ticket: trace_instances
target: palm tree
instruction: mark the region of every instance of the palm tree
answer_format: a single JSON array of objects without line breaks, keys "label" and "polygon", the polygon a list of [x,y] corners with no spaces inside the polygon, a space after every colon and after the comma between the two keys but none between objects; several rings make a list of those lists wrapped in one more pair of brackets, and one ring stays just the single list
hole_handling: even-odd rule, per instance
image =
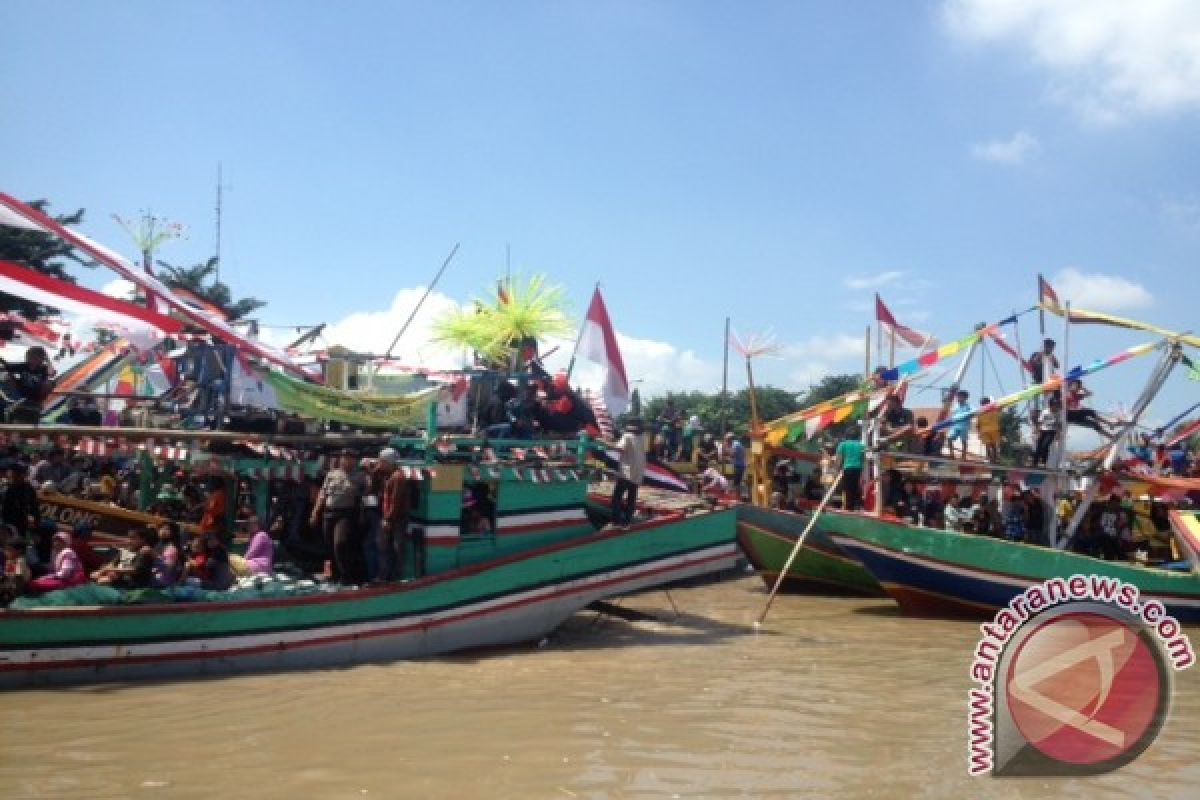
[{"label": "palm tree", "polygon": [[165,270],[160,277],[170,289],[186,289],[223,310],[231,321],[241,320],[260,308],[264,307],[267,303],[254,297],[245,297],[234,301],[230,287],[223,282],[214,279],[217,272],[218,262],[217,257],[211,257],[207,261],[184,267],[176,266],[160,260],[156,263]]}]

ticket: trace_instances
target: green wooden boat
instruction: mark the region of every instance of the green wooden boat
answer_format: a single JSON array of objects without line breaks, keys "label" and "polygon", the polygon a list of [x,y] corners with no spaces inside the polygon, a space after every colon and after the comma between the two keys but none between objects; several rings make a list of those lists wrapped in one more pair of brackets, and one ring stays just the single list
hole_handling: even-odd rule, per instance
[{"label": "green wooden boat", "polygon": [[[854,559],[848,556],[832,542],[824,525],[819,522],[809,534],[785,576],[781,592],[830,592],[882,596],[884,592],[875,579]],[[811,514],[769,509],[747,504],[736,506],[738,542],[744,554],[768,587],[773,587],[798,538],[808,525]]]},{"label": "green wooden boat", "polygon": [[[0,611],[0,687],[147,679],[380,662],[541,639],[572,614],[595,601],[734,568],[737,558],[733,509],[659,515],[625,529],[597,529],[588,521],[586,507],[589,471],[567,465],[527,467],[517,464],[479,465],[424,462],[411,468],[420,478],[420,499],[412,518],[423,542],[424,577],[409,582],[323,591],[309,585],[291,594],[212,601],[207,595],[194,602],[166,602],[179,596],[122,596],[119,604],[87,607],[44,606]],[[493,493],[495,526],[488,534],[465,532],[461,523],[464,490],[483,486]]]},{"label": "green wooden boat", "polygon": [[1200,527],[1194,514],[1172,513],[1173,528],[1187,558],[1180,569],[1154,567],[1119,561],[1105,561],[1071,552],[989,537],[927,528],[865,514],[823,514],[822,526],[837,545],[862,564],[904,611],[915,615],[983,617],[992,615],[1029,586],[1051,579],[1082,575],[1112,576],[1137,587],[1143,596],[1160,600],[1181,623],[1200,623]]}]

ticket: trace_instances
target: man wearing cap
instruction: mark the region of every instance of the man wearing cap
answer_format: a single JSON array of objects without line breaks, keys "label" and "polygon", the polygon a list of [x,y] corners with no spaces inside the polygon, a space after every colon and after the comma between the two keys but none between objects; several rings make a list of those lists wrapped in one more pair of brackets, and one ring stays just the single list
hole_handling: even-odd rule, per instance
[{"label": "man wearing cap", "polygon": [[380,454],[380,464],[387,464],[388,474],[382,493],[382,518],[379,547],[381,554],[381,580],[395,580],[404,578],[405,560],[409,539],[409,520],[411,500],[409,481],[403,470],[397,469],[398,455],[393,448],[385,448]]},{"label": "man wearing cap", "polygon": [[361,584],[365,579],[365,566],[363,562],[363,538],[361,528],[358,523],[362,495],[361,484],[354,476],[355,456],[350,450],[340,451],[336,465],[328,472],[320,490],[310,521],[315,528],[320,523],[326,547],[332,556],[332,580],[348,584]]},{"label": "man wearing cap", "polygon": [[611,501],[612,517],[612,524],[618,527],[625,527],[631,523],[636,504],[638,490],[643,480],[646,464],[646,457],[641,432],[641,419],[631,418],[627,424],[627,428],[615,447],[620,453],[618,473]]}]

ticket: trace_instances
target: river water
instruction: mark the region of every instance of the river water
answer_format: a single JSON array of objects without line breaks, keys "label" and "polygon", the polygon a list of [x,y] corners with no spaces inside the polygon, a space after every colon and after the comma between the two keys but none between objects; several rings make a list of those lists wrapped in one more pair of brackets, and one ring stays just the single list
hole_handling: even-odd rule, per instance
[{"label": "river water", "polygon": [[884,600],[782,596],[759,633],[752,624],[766,597],[760,581],[751,577],[626,599],[621,605],[655,614],[660,620],[628,622],[581,612],[545,643],[485,654],[338,670],[134,686],[0,693],[0,798],[574,798],[814,797],[921,798],[1200,797],[1200,667],[1178,675],[1172,715],[1158,740],[1139,760],[1110,775],[1084,779],[970,779],[965,772],[967,667],[979,632],[974,623],[904,619]]}]

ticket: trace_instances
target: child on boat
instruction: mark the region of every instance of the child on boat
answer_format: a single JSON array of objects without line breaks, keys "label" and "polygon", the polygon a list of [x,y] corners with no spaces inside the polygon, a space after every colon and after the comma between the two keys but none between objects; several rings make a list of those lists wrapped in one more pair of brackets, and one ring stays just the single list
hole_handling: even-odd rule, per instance
[{"label": "child on boat", "polygon": [[77,555],[71,547],[71,535],[64,532],[54,534],[52,541],[52,555],[53,571],[31,581],[28,588],[33,592],[40,593],[76,586],[87,582],[88,577]]},{"label": "child on boat", "polygon": [[134,589],[150,588],[154,581],[155,552],[151,544],[151,533],[145,530],[136,529],[130,533],[130,542],[134,555],[128,566],[111,566],[102,568],[92,575],[94,581],[103,585],[109,585],[117,588]]},{"label": "child on boat", "polygon": [[31,578],[25,551],[27,546],[24,540],[18,537],[14,537],[6,540],[4,544],[4,562],[3,577],[0,581],[0,606],[4,606],[10,603],[17,597],[25,593]]}]

